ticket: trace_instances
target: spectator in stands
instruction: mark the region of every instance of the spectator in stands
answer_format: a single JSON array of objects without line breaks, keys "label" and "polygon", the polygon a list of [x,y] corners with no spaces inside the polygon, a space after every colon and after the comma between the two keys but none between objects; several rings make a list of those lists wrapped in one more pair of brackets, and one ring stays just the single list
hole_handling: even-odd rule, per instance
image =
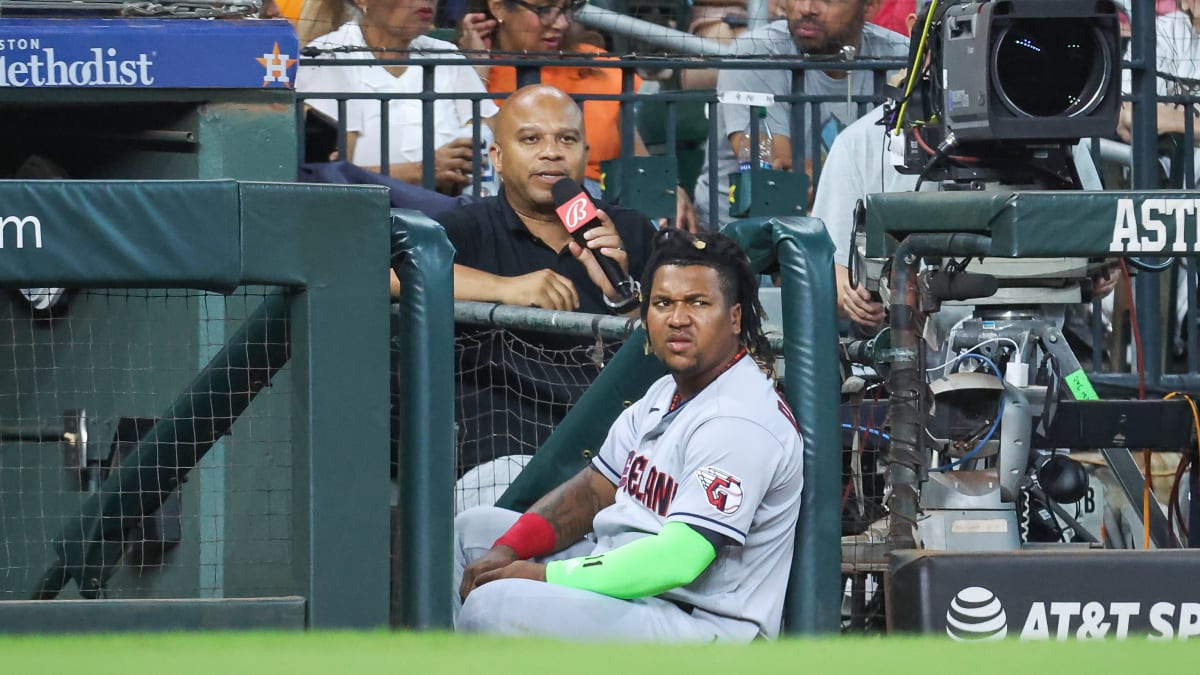
[{"label": "spectator in stands", "polygon": [[[787,19],[773,22],[760,29],[743,34],[733,42],[734,53],[740,55],[838,57],[846,46],[854,47],[857,58],[899,58],[907,54],[907,39],[896,33],[865,22],[868,0],[792,0]],[[707,157],[695,189],[697,218],[704,227],[715,228],[728,223],[728,175],[737,172],[736,152],[747,140],[743,132],[749,122],[750,109],[746,105],[718,104],[718,157]],[[721,70],[718,81],[717,92],[743,91],[782,94],[791,92],[791,70],[781,68],[759,71]],[[804,92],[811,95],[865,95],[873,93],[873,78],[864,72],[850,76],[846,71],[809,70],[805,73]],[[805,126],[804,133],[815,123],[820,129],[823,149],[827,149],[834,136],[858,117],[857,106],[831,102],[820,104],[817,119],[813,120],[808,105],[805,111]],[[792,151],[790,133],[791,104],[781,102],[768,107],[768,123],[774,133],[774,167],[790,170]],[[709,194],[712,189],[719,191],[718,214],[709,214]],[[718,185],[709,186],[708,163],[716,161]],[[820,156],[810,147],[805,156],[811,159]]]},{"label": "spectator in stands", "polygon": [[[584,6],[586,0],[487,0],[477,10],[464,16],[459,46],[464,50],[510,52],[556,52],[567,55],[600,55],[606,51],[601,36],[581,30],[574,20],[575,13]],[[599,196],[602,182],[600,162],[619,158],[622,154],[620,105],[618,101],[587,100],[582,105],[590,149],[584,184],[594,196]],[[541,82],[573,95],[599,94],[613,95],[622,93],[621,69],[587,66],[546,66],[541,69]],[[479,68],[489,91],[498,94],[507,94],[517,88],[516,69],[510,65]],[[685,194],[679,196],[676,226],[688,227],[692,218],[690,201]],[[635,128],[633,135],[633,155],[644,156],[649,154]],[[634,91],[641,87],[641,77],[634,76]],[[548,54],[540,56],[543,63]]]},{"label": "spectator in stands", "polygon": [[[574,243],[556,214],[550,186],[562,178],[581,180],[587,165],[588,152],[583,111],[566,93],[545,84],[521,88],[507,99],[496,118],[492,160],[502,180],[499,195],[476,201],[445,213],[438,218],[455,248],[454,282],[456,299],[602,314],[634,314],[638,308],[636,302],[625,304],[597,265],[595,255],[607,255],[634,279],[640,278],[655,232],[646,215],[616,206],[600,206],[601,226],[589,231],[587,248]],[[530,452],[541,444],[585,387],[560,375],[560,365],[523,359],[520,354],[498,352],[504,345],[480,344],[459,353],[458,370],[474,372],[474,381],[459,381],[461,471],[497,457]],[[521,336],[525,342],[561,350],[595,342],[536,333]],[[593,365],[591,377],[599,372]]]},{"label": "spectator in stands", "polygon": [[[302,66],[297,73],[296,89],[300,92],[336,92],[382,94],[417,94],[423,90],[423,68],[400,65],[351,66],[334,64],[337,60],[370,58],[393,59],[414,55],[430,58],[460,59],[454,44],[428,37],[434,16],[432,0],[359,0],[360,16],[349,21],[334,32],[309,43],[318,49],[365,48],[360,51],[331,51],[321,55],[332,63],[327,66]],[[434,103],[433,143],[437,146],[434,168],[437,191],[454,196],[470,183],[475,152],[471,141],[472,106],[470,100],[443,98]],[[424,133],[421,100],[410,99],[389,101],[388,175],[418,185],[426,168],[422,166]],[[350,162],[379,171],[382,163],[381,103],[377,100],[353,99],[346,101],[347,146]],[[435,68],[435,89],[440,95],[482,93],[486,90],[471,67],[447,65]],[[310,105],[332,119],[338,117],[338,106],[335,100],[308,100]],[[490,100],[483,100],[480,109],[481,117],[491,117],[497,108]]]},{"label": "spectator in stands", "polygon": [[[1158,75],[1156,87],[1159,96],[1195,95],[1200,89],[1200,7],[1200,0],[1178,0],[1177,8],[1156,18],[1156,68]],[[1195,106],[1187,106],[1175,103],[1157,103],[1158,134],[1184,133],[1185,115],[1190,113],[1193,118],[1193,129],[1200,131],[1200,125],[1197,120],[1200,115]],[[1128,143],[1131,139],[1132,123],[1132,105],[1128,102],[1123,105],[1117,134]],[[1124,71],[1124,89],[1127,94],[1130,90],[1129,73]],[[1200,132],[1195,137],[1200,143]]]}]

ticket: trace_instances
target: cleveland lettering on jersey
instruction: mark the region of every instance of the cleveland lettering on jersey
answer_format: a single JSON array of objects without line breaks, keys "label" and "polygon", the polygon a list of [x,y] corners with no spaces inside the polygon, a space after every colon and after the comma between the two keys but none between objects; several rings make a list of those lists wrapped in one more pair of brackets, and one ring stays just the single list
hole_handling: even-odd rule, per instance
[{"label": "cleveland lettering on jersey", "polygon": [[618,487],[652,511],[665,517],[678,489],[675,479],[651,464],[648,469],[649,461],[646,457],[630,451]]}]

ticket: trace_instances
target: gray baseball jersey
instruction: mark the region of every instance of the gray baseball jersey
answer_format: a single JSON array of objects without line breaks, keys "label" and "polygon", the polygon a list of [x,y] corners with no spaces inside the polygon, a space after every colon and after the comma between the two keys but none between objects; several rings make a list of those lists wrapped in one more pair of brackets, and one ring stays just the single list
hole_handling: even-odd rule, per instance
[{"label": "gray baseball jersey", "polygon": [[666,522],[681,522],[722,536],[727,545],[719,546],[716,559],[701,576],[689,584],[664,593],[661,597],[689,604],[716,615],[753,622],[761,634],[772,639],[778,635],[797,522],[802,484],[802,441],[789,408],[751,358],[741,358],[692,399],[671,410],[676,387],[670,375],[656,382],[643,398],[620,415],[592,465],[618,487],[615,502],[594,518],[598,554],[642,537],[658,533]]}]

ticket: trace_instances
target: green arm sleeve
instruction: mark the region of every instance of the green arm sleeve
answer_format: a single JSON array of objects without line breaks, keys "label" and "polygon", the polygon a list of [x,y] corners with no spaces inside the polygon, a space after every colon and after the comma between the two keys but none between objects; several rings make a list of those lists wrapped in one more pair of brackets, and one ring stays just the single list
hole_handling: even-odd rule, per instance
[{"label": "green arm sleeve", "polygon": [[709,566],[716,556],[716,549],[707,539],[687,524],[674,522],[664,524],[659,534],[642,538],[601,555],[549,562],[545,570],[547,583],[582,589],[622,599],[652,596],[692,582]]}]

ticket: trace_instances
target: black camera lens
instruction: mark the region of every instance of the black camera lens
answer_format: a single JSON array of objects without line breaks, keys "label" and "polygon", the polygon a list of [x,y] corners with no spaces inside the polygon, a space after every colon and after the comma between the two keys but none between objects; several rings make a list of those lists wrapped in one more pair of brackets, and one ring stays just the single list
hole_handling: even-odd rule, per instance
[{"label": "black camera lens", "polygon": [[1033,117],[1056,117],[1086,114],[1098,105],[1111,77],[1109,47],[1095,25],[1083,20],[1071,18],[1037,19],[1018,19],[1000,31],[994,44],[994,69],[992,74],[995,90],[1005,105],[1015,114]]}]

